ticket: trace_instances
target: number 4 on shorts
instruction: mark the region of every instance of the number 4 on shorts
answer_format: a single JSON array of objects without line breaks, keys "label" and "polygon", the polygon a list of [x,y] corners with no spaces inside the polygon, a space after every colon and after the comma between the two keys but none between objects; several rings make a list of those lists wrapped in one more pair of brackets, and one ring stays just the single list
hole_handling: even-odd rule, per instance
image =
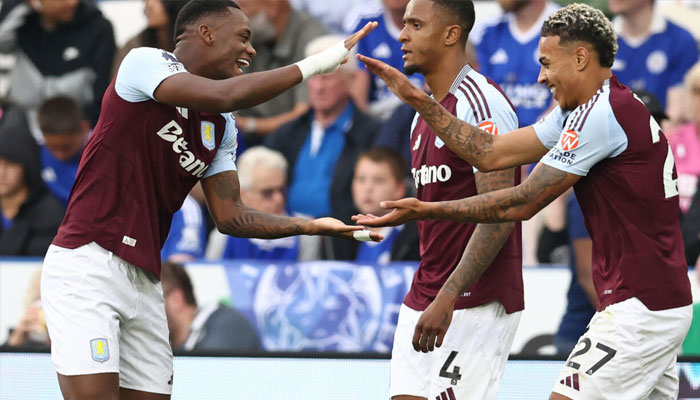
[{"label": "number 4 on shorts", "polygon": [[458,353],[457,351],[452,351],[443,365],[440,371],[439,376],[451,379],[451,384],[455,386],[461,378],[461,374],[459,374],[460,367],[455,365],[452,372],[448,372],[447,370],[450,366],[454,360]]}]

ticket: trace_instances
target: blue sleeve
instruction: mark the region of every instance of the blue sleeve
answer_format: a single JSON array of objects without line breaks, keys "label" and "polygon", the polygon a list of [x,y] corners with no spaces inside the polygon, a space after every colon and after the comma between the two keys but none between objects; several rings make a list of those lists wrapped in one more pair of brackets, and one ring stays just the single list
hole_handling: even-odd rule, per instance
[{"label": "blue sleeve", "polygon": [[175,254],[187,254],[197,258],[203,258],[206,239],[206,225],[204,219],[203,211],[197,201],[188,196],[180,209],[173,215],[173,219],[168,237],[161,251],[161,259],[166,260],[171,256]]},{"label": "blue sleeve", "polygon": [[699,59],[699,54],[698,45],[690,33],[680,27],[676,26],[677,31],[677,41],[675,41],[675,54],[670,57],[671,67],[665,76],[668,81],[670,87],[682,85],[685,75]]},{"label": "blue sleeve", "polygon": [[236,171],[237,169],[235,164],[237,144],[237,129],[235,125],[235,120],[230,113],[221,114],[226,120],[226,127],[224,136],[215,156],[204,175],[202,179],[204,179],[219,173],[227,171]]},{"label": "blue sleeve", "polygon": [[574,194],[572,193],[567,200],[567,227],[570,241],[578,239],[589,238],[590,236],[586,228],[583,214],[579,204]]}]

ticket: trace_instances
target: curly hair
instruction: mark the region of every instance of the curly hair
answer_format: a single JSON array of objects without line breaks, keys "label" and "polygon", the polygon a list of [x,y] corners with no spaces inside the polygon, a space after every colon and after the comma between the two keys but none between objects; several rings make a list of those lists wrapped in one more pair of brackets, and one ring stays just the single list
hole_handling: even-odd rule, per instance
[{"label": "curly hair", "polygon": [[582,41],[591,44],[597,53],[601,67],[611,67],[618,49],[617,38],[611,23],[601,11],[584,4],[574,3],[560,9],[550,16],[544,23],[541,32],[541,36],[559,36],[561,45],[577,41]]}]

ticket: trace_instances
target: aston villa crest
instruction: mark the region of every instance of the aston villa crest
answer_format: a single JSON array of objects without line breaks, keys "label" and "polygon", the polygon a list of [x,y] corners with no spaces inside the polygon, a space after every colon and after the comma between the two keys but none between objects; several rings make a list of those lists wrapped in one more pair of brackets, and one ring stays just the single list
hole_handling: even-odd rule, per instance
[{"label": "aston villa crest", "polygon": [[215,128],[213,123],[208,121],[201,121],[201,133],[202,141],[205,147],[209,150],[214,150],[215,146]]}]

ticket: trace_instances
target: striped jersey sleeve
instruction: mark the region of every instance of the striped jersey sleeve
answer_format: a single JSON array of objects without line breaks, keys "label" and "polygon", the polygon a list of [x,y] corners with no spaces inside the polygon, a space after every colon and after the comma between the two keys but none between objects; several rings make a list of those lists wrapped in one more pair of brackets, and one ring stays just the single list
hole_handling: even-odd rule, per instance
[{"label": "striped jersey sleeve", "polygon": [[[592,167],[603,159],[617,156],[626,149],[628,140],[626,135],[616,119],[609,102],[609,91],[605,85],[588,102],[581,105],[563,118],[551,114],[542,121],[535,125],[535,130],[543,144],[550,148],[549,152],[540,160],[544,164],[580,176],[586,176]],[[552,142],[552,134],[556,121],[559,127],[559,136],[553,146],[549,146]]]}]

